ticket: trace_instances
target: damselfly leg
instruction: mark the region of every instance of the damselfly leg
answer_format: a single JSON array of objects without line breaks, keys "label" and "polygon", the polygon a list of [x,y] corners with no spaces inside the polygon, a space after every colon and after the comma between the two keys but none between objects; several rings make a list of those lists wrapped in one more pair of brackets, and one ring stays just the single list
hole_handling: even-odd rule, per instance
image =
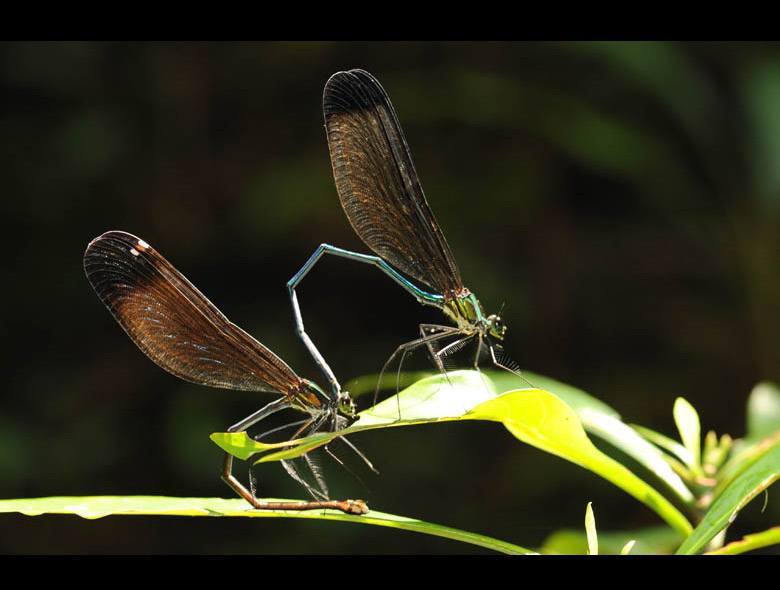
[{"label": "damselfly leg", "polygon": [[[222,478],[226,484],[256,509],[271,510],[290,510],[299,511],[322,509],[332,509],[339,510],[348,514],[365,514],[369,509],[362,500],[348,500],[338,501],[324,500],[309,502],[268,502],[257,499],[254,493],[245,487],[232,473],[233,461],[233,456],[227,452],[223,463]],[[285,398],[281,398],[269,404],[251,415],[228,428],[228,432],[242,432],[274,413],[289,407],[289,401]],[[311,493],[310,487],[304,480],[300,481],[288,470],[291,476]]]},{"label": "damselfly leg", "polygon": [[[441,326],[442,332],[429,334],[399,346],[387,360],[380,371],[374,395],[374,406],[376,403],[384,375],[388,368],[399,355],[401,355],[399,366],[396,376],[396,395],[400,389],[400,379],[401,369],[406,356],[416,349],[425,346],[430,350],[430,345],[438,341],[451,337],[460,333],[459,329],[454,327]],[[400,403],[397,397],[397,401],[398,419],[401,420]],[[441,361],[435,360],[437,367],[441,366]],[[441,370],[444,371],[442,366]]]}]

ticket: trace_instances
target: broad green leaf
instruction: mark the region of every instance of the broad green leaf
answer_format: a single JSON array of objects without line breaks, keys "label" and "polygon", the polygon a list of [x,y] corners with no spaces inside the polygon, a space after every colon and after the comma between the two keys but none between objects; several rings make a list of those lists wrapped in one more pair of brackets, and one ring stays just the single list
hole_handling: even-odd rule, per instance
[{"label": "broad green leaf", "polygon": [[95,496],[91,497],[54,497],[10,500],[0,500],[0,513],[18,512],[30,516],[46,514],[72,514],[88,519],[95,519],[113,515],[205,516],[264,518],[297,518],[327,520],[388,527],[432,535],[472,544],[507,554],[530,554],[535,553],[519,546],[482,535],[414,519],[371,510],[367,515],[357,516],[329,510],[300,512],[260,510],[251,509],[243,499],[203,498],[184,498],[149,496]]},{"label": "broad green leaf", "polygon": [[618,419],[620,418],[619,413],[608,405],[578,388],[543,375],[526,371],[522,372],[522,378],[506,371],[489,370],[483,372],[489,376],[495,387],[496,391],[501,392],[531,387],[545,390],[551,392],[561,399],[575,411],[579,414],[585,409]]},{"label": "broad green leaf", "polygon": [[743,553],[768,546],[780,544],[780,525],[759,533],[748,534],[740,540],[732,542],[718,549],[706,553],[706,555],[734,555]]},{"label": "broad green leaf", "polygon": [[[631,540],[635,541],[631,551],[635,555],[647,555],[672,554],[684,538],[682,534],[666,526],[660,526],[641,529],[606,532],[602,529],[598,534],[600,555],[618,555]],[[586,534],[582,530],[564,529],[552,533],[544,542],[539,551],[544,554],[584,555],[588,549]]]},{"label": "broad green leaf", "polygon": [[686,448],[692,454],[692,460],[689,464],[690,467],[698,471],[701,464],[701,453],[700,449],[701,441],[701,432],[698,414],[691,404],[681,397],[678,397],[675,401],[673,412],[674,418],[683,443]]},{"label": "broad green leaf", "polygon": [[592,502],[588,502],[586,510],[585,521],[585,526],[588,548],[588,555],[598,555],[599,550],[598,545],[598,539],[594,514],[592,508]]},{"label": "broad green leaf", "polygon": [[524,380],[506,371],[486,371],[492,380],[497,391],[504,392],[527,385],[526,380],[535,386],[547,390],[560,398],[576,412],[586,431],[597,436],[635,460],[658,477],[685,503],[694,502],[694,497],[681,478],[668,464],[663,453],[647,442],[633,429],[621,421],[619,413],[609,406],[580,389],[545,376],[530,372],[523,371]]},{"label": "broad green leaf", "polygon": [[747,438],[751,440],[757,440],[770,435],[780,430],[780,389],[775,384],[768,382],[761,382],[754,387],[749,396],[747,408]]},{"label": "broad green leaf", "polygon": [[245,460],[255,454],[265,453],[254,461],[260,463],[295,458],[323,445],[336,437],[379,428],[407,426],[432,422],[457,420],[481,402],[495,398],[496,394],[491,381],[482,373],[474,371],[455,371],[444,376],[437,374],[419,381],[402,392],[360,413],[357,420],[352,426],[337,433],[321,432],[299,439],[277,443],[262,443],[253,440],[244,433],[213,433],[210,438],[228,453]]},{"label": "broad green leaf", "polygon": [[[592,471],[618,486],[654,510],[672,526],[686,534],[691,531],[691,525],[679,511],[658,492],[622,465],[597,449],[587,436],[578,417],[572,409],[558,397],[546,391],[537,389],[515,390],[496,396],[490,381],[481,373],[473,371],[457,371],[444,376],[438,375],[419,381],[399,394],[361,413],[357,422],[351,427],[336,433],[322,432],[305,438],[274,445],[262,445],[245,436],[216,433],[211,435],[212,440],[226,451],[240,457],[250,456],[253,450],[261,455],[256,463],[294,458],[325,444],[336,437],[376,428],[407,426],[435,422],[465,420],[485,420],[501,422],[516,438],[540,449],[563,458]],[[232,447],[237,437],[239,441],[237,448]]]},{"label": "broad green leaf", "polygon": [[587,436],[577,416],[572,409],[555,396],[543,390],[519,390],[504,394],[492,400],[484,402],[472,410],[465,418],[501,421],[514,436],[526,443],[561,457],[592,471],[621,488],[654,510],[672,526],[685,534],[690,531],[690,522],[660,494],[625,467],[596,448]]},{"label": "broad green leaf", "polygon": [[[578,413],[583,409],[589,408],[616,418],[620,417],[617,411],[601,401],[578,388],[545,376],[527,371],[522,371],[522,377],[505,371],[489,369],[481,371],[482,375],[487,376],[491,381],[496,392],[501,393],[517,389],[530,388],[535,388],[547,390],[558,396]],[[397,377],[402,385],[407,387],[425,378],[439,375],[439,373],[418,371],[419,372],[402,372],[398,376],[385,374],[382,379],[380,391],[396,391]],[[361,395],[375,392],[378,376],[374,374],[357,378],[349,381],[344,388],[354,395]],[[464,371],[456,371],[448,374],[455,375]]]},{"label": "broad green leaf", "polygon": [[706,546],[708,542],[730,524],[743,507],[780,477],[780,444],[776,444],[767,452],[738,475],[733,480],[713,502],[702,520],[690,536],[686,539],[678,550],[677,554],[692,554],[697,553]]},{"label": "broad green leaf", "polygon": [[373,395],[377,390],[377,385],[379,392],[395,392],[403,389],[422,379],[437,374],[432,371],[411,371],[407,372],[395,373],[391,372],[383,374],[380,382],[378,374],[366,375],[352,379],[344,384],[343,390],[348,391],[353,398],[357,398],[369,394]]}]

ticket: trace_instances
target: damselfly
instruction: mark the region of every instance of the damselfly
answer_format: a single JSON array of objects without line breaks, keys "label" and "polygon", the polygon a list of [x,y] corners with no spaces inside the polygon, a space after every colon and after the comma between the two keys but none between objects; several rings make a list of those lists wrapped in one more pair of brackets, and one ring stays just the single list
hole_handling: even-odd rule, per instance
[{"label": "damselfly", "polygon": [[[410,150],[390,99],[378,81],[366,71],[356,69],[334,74],[326,83],[323,96],[323,107],[329,152],[336,186],[341,204],[353,228],[366,245],[379,256],[370,256],[322,243],[287,285],[293,308],[298,333],[336,392],[340,391],[337,380],[305,331],[295,289],[323,254],[329,254],[373,265],[380,269],[422,304],[439,308],[455,325],[421,324],[419,338],[398,347],[382,368],[382,375],[392,361],[400,355],[399,370],[406,355],[416,348],[426,345],[439,371],[445,372],[443,358],[475,339],[477,345],[472,365],[477,369],[482,352],[487,350],[494,365],[517,374],[516,370],[505,364],[501,347],[507,328],[498,314],[486,314],[475,294],[465,287],[452,252],[429,206],[416,173]],[[418,286],[409,279],[419,280],[427,289]]]},{"label": "damselfly", "polygon": [[[325,426],[337,432],[355,420],[355,407],[347,391],[335,396],[327,394],[313,382],[300,377],[281,359],[225,316],[167,260],[146,242],[128,233],[111,230],[92,241],[84,254],[84,272],[98,296],[139,349],[164,370],[188,382],[219,388],[275,393],[282,396],[229,428],[229,432],[242,432],[274,413],[289,408],[305,413],[307,417],[293,437],[312,433]],[[364,514],[369,510],[362,500],[331,501],[327,497],[327,489],[318,492],[306,483],[292,464],[284,463],[289,474],[321,500],[306,502],[268,502],[259,500],[232,474],[233,456],[226,453],[221,478],[237,493],[255,508],[279,510],[307,510],[329,508],[352,514]]]}]

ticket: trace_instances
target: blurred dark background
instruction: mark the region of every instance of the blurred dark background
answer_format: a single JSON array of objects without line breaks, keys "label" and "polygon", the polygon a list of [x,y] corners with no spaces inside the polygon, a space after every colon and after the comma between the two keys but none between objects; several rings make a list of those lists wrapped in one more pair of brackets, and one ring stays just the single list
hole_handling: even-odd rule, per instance
[{"label": "blurred dark background", "polygon": [[[576,385],[612,405],[625,419],[676,436],[671,413],[674,397],[683,395],[699,410],[704,428],[743,436],[747,394],[758,380],[780,378],[780,45],[730,43],[7,43],[0,46],[0,168],[3,233],[2,395],[0,399],[0,498],[58,495],[134,494],[232,497],[219,478],[221,452],[207,438],[270,400],[268,395],[214,390],[184,383],[162,371],[138,351],[98,300],[82,272],[82,254],[89,240],[109,229],[129,230],[155,246],[232,319],[276,352],[301,374],[323,382],[295,334],[285,284],[321,241],[365,252],[339,205],[331,174],[321,112],[322,85],[334,71],[362,66],[380,79],[394,102],[428,197],[458,260],[465,281],[490,311],[506,303],[507,351],[525,368]],[[387,430],[354,437],[383,474],[358,471],[364,485],[332,463],[325,465],[334,496],[363,497],[376,509],[429,520],[533,546],[561,527],[582,528],[586,501],[593,501],[599,529],[631,528],[661,523],[646,507],[587,471],[519,443],[498,425],[470,423]],[[92,522],[66,516],[41,518],[1,515],[0,552],[141,553],[469,553],[481,550],[442,539],[374,527],[282,519],[110,518]],[[299,291],[308,330],[342,382],[377,371],[397,345],[416,337],[418,322],[438,319],[372,267],[326,258]],[[258,469],[262,496],[305,497],[277,464]],[[733,534],[766,528],[779,520],[780,503],[772,497],[764,514],[753,504],[736,521]]]}]

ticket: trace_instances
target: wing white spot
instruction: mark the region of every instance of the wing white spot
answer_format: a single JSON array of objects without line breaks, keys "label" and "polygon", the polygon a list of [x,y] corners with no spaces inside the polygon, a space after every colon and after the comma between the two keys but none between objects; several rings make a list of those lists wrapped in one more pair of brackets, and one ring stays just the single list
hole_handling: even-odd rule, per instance
[{"label": "wing white spot", "polygon": [[150,247],[148,243],[147,243],[143,240],[139,239],[137,245],[137,246],[140,251],[144,251]]},{"label": "wing white spot", "polygon": [[139,252],[134,248],[131,248],[130,251],[133,256],[139,256]]}]

